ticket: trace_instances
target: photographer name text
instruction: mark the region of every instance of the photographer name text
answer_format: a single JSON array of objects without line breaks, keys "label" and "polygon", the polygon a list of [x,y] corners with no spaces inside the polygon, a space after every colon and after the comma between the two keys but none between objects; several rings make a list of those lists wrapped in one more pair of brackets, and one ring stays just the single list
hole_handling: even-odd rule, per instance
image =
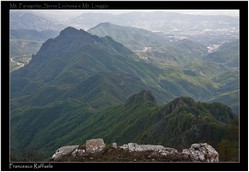
[{"label": "photographer name text", "polygon": [[9,165],[9,169],[36,169],[34,170],[43,169],[52,169],[53,167],[53,165],[49,164],[40,163],[28,164],[14,164],[10,163]]}]

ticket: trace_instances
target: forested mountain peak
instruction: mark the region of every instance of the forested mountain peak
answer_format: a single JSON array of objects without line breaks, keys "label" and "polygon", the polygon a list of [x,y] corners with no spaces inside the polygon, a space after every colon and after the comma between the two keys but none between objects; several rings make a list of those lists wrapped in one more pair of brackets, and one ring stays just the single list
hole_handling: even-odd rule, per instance
[{"label": "forested mountain peak", "polygon": [[138,103],[144,101],[154,103],[156,103],[155,97],[152,95],[151,91],[147,90],[143,90],[138,93],[135,93],[129,96],[126,101],[125,104],[125,106],[130,106]]}]

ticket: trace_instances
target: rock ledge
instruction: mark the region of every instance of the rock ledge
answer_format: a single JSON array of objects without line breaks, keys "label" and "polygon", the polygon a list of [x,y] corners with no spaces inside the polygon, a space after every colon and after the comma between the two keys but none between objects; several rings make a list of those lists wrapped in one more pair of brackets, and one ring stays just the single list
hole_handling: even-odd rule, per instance
[{"label": "rock ledge", "polygon": [[140,145],[136,143],[130,143],[119,146],[115,143],[113,143],[110,145],[105,145],[104,140],[99,138],[100,139],[95,139],[87,140],[84,145],[78,145],[64,146],[56,150],[56,151],[52,157],[51,161],[78,161],[83,162],[87,161],[110,162],[122,161],[123,162],[137,161],[144,162],[176,162],[180,161],[185,162],[219,162],[219,155],[217,151],[210,145],[206,143],[193,143],[189,149],[184,149],[180,152],[173,148],[165,147],[161,145]]}]

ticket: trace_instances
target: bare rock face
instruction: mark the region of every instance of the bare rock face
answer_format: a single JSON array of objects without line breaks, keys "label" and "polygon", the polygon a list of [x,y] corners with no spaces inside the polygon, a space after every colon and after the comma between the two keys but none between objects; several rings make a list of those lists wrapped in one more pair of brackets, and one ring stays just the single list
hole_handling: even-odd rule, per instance
[{"label": "bare rock face", "polygon": [[139,145],[141,146],[137,146],[139,147],[143,150],[148,151],[146,150],[157,151],[164,150],[165,148],[163,146],[159,145]]},{"label": "bare rock face", "polygon": [[176,149],[172,148],[164,147],[161,145],[140,145],[136,143],[130,143],[126,144],[123,144],[125,145],[118,147],[125,150],[129,150],[131,152],[135,152],[152,151],[157,152],[164,156],[166,156],[170,154],[172,155],[178,153],[178,151]]},{"label": "bare rock face", "polygon": [[112,147],[115,149],[117,149],[118,148],[117,143],[112,143]]},{"label": "bare rock face", "polygon": [[206,143],[195,143],[194,145],[193,143],[189,149],[183,149],[182,152],[183,156],[187,156],[191,158],[192,161],[197,162],[219,162],[219,155],[217,151],[210,145],[209,145]]},{"label": "bare rock face", "polygon": [[69,160],[72,158],[74,158],[86,156],[90,153],[98,153],[102,151],[105,147],[106,146],[103,140],[104,139],[92,139],[86,141],[85,148],[80,147],[79,145],[75,145],[65,146],[58,149],[56,151],[52,157],[52,158],[54,161]]},{"label": "bare rock face", "polygon": [[124,145],[118,147],[125,150],[128,150],[128,144],[124,144]]},{"label": "bare rock face", "polygon": [[136,152],[143,151],[159,151],[164,149],[166,148],[160,145],[140,145],[136,143],[129,143],[128,144],[124,144],[124,145],[119,147],[122,149],[123,149],[131,151],[138,151]]},{"label": "bare rock face", "polygon": [[176,149],[167,147],[164,149],[167,153],[167,154],[171,154],[171,155],[179,153],[178,152]]},{"label": "bare rock face", "polygon": [[52,157],[53,160],[59,160],[65,156],[71,153],[80,146],[78,145],[71,145],[69,146],[64,146],[58,149],[57,149],[55,153]]},{"label": "bare rock face", "polygon": [[92,140],[87,140],[86,143],[86,152],[89,153],[98,153],[102,151],[106,146],[106,144],[105,144],[103,139],[90,139]]},{"label": "bare rock face", "polygon": [[83,156],[87,153],[86,152],[84,149],[80,149],[78,148],[74,150],[71,155],[74,157],[78,156],[79,157]]}]

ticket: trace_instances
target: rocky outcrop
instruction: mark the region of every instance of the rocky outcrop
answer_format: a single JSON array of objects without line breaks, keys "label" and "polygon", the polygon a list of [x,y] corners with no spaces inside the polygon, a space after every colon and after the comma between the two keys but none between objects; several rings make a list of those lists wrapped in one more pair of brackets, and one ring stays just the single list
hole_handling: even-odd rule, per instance
[{"label": "rocky outcrop", "polygon": [[164,147],[161,145],[140,145],[136,143],[129,143],[127,144],[123,144],[125,145],[118,147],[125,150],[140,152],[143,151],[153,151],[158,152],[165,156],[169,154],[174,154],[179,152],[176,149],[172,148]]},{"label": "rocky outcrop", "polygon": [[106,146],[103,139],[90,139],[92,140],[87,140],[86,143],[86,153],[97,153],[102,151],[105,147]]},{"label": "rocky outcrop", "polygon": [[56,150],[55,154],[53,154],[52,159],[55,160],[60,160],[62,157],[67,156],[67,155],[72,153],[73,151],[79,147],[79,145],[69,145],[71,146],[66,146],[60,147],[60,148]]},{"label": "rocky outcrop", "polygon": [[71,155],[74,157],[72,158],[76,157],[80,157],[85,155],[86,154],[86,150],[79,148],[78,148],[74,150]]},{"label": "rocky outcrop", "polygon": [[112,147],[116,149],[118,148],[117,143],[112,143]]},{"label": "rocky outcrop", "polygon": [[94,158],[98,161],[129,161],[134,158],[137,162],[136,158],[140,158],[140,161],[161,161],[170,162],[174,161],[203,162],[219,162],[219,155],[217,151],[211,146],[206,143],[198,143],[192,144],[189,149],[183,149],[182,152],[178,152],[176,149],[162,146],[163,145],[140,145],[136,143],[130,143],[119,146],[115,143],[109,146],[105,144],[103,139],[90,139],[92,140],[87,140],[85,144],[80,146],[79,145],[65,146],[58,149],[52,157],[52,160],[57,161],[90,161],[94,160]]},{"label": "rocky outcrop", "polygon": [[194,145],[193,143],[189,149],[183,149],[182,152],[183,156],[187,156],[190,157],[191,160],[195,162],[219,162],[219,155],[217,151],[211,146],[206,143],[195,143]]}]

